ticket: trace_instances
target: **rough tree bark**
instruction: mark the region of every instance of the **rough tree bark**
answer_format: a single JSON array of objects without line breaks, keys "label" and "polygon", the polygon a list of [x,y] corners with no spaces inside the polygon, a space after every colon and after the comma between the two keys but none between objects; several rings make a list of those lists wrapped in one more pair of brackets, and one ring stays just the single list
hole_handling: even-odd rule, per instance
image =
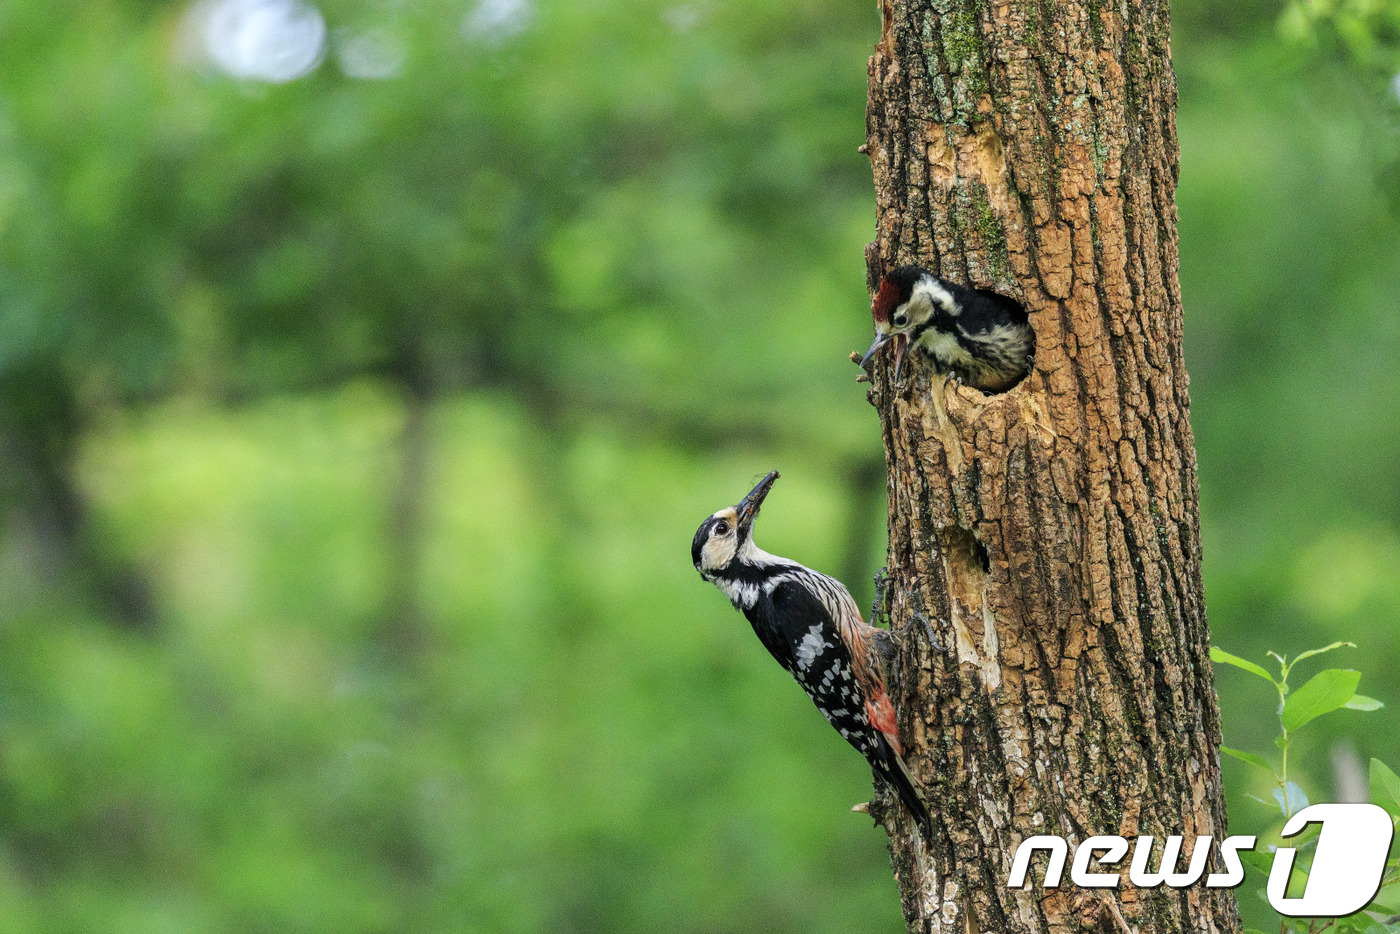
[{"label": "rough tree bark", "polygon": [[[1178,834],[1224,838],[1225,818],[1217,754],[1219,732],[1201,584],[1196,471],[1182,352],[1174,196],[1178,155],[1166,0],[1114,4],[1098,0],[885,0],[882,38],[869,64],[868,148],[877,188],[878,233],[866,256],[872,289],[886,270],[907,262],[1023,300],[1038,338],[1034,369],[1023,383],[999,396],[949,384],[912,361],[901,385],[891,384],[888,355],[878,357],[870,397],[881,417],[889,475],[889,568],[893,626],[905,635],[892,681],[914,769],[934,806],[937,840],[926,852],[897,806],[871,807],[892,828],[892,854],[909,929],[934,932],[1238,931],[1234,895],[1218,888],[1075,889],[1009,891],[1006,882],[1015,848],[1027,836],[1156,835]],[[915,615],[927,617],[938,644],[930,643]]]}]

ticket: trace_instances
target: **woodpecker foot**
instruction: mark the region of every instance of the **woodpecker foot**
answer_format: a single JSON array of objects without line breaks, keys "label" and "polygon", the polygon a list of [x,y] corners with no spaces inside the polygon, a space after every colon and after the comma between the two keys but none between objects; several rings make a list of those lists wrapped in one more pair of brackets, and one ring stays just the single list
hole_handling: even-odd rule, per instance
[{"label": "woodpecker foot", "polygon": [[881,567],[874,576],[875,594],[872,606],[870,621],[872,625],[878,625],[880,620],[886,616],[886,604],[887,590],[890,580],[886,567]]},{"label": "woodpecker foot", "polygon": [[935,633],[928,618],[918,611],[912,611],[911,616],[921,624],[929,642],[935,650],[941,652],[944,650],[942,645]]}]

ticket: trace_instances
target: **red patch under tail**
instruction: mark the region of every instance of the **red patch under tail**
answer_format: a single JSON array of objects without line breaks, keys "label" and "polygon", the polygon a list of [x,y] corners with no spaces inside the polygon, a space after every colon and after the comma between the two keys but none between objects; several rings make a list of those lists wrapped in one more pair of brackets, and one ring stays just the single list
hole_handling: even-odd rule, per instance
[{"label": "red patch under tail", "polygon": [[899,740],[894,707],[888,695],[882,691],[866,701],[866,710],[867,716],[872,725],[885,735],[886,739],[897,755],[903,756],[902,746]]}]

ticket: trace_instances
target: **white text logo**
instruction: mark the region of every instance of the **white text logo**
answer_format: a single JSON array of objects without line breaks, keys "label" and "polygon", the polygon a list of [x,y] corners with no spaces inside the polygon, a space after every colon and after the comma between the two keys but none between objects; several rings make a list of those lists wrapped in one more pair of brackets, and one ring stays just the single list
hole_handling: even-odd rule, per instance
[{"label": "white text logo", "polygon": [[[1269,902],[1280,914],[1292,917],[1336,917],[1351,914],[1372,901],[1380,885],[1394,829],[1390,817],[1382,808],[1371,804],[1315,804],[1296,813],[1281,831],[1285,839],[1301,833],[1311,823],[1322,825],[1304,893],[1297,897],[1287,897],[1286,892],[1296,853],[1293,847],[1279,847],[1266,884]],[[1179,872],[1183,836],[1167,836],[1159,864],[1152,868],[1154,837],[1141,835],[1135,842],[1128,877],[1131,884],[1141,888],[1169,887],[1180,888],[1195,884],[1204,877],[1208,888],[1232,888],[1242,883],[1245,873],[1238,853],[1255,849],[1255,836],[1230,836],[1219,846],[1224,872],[1205,874],[1213,840],[1209,836],[1197,837],[1188,866]],[[1121,870],[1114,870],[1128,854],[1129,841],[1121,836],[1093,836],[1076,846],[1070,872],[1071,883],[1082,888],[1111,888],[1119,886]],[[1008,881],[1009,888],[1026,888],[1032,855],[1039,850],[1049,855],[1041,884],[1048,889],[1060,886],[1069,852],[1068,842],[1059,836],[1028,837],[1017,849]]]}]

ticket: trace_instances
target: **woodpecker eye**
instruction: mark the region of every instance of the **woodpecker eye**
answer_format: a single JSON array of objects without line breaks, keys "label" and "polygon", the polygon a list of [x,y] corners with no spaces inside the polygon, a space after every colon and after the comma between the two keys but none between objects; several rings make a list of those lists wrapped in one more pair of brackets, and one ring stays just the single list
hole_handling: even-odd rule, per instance
[{"label": "woodpecker eye", "polygon": [[715,533],[722,536],[729,534],[730,528],[727,522],[721,521],[715,525]]},{"label": "woodpecker eye", "polygon": [[893,319],[893,324],[897,327],[902,327],[908,324],[908,315],[902,312],[895,315]]}]

